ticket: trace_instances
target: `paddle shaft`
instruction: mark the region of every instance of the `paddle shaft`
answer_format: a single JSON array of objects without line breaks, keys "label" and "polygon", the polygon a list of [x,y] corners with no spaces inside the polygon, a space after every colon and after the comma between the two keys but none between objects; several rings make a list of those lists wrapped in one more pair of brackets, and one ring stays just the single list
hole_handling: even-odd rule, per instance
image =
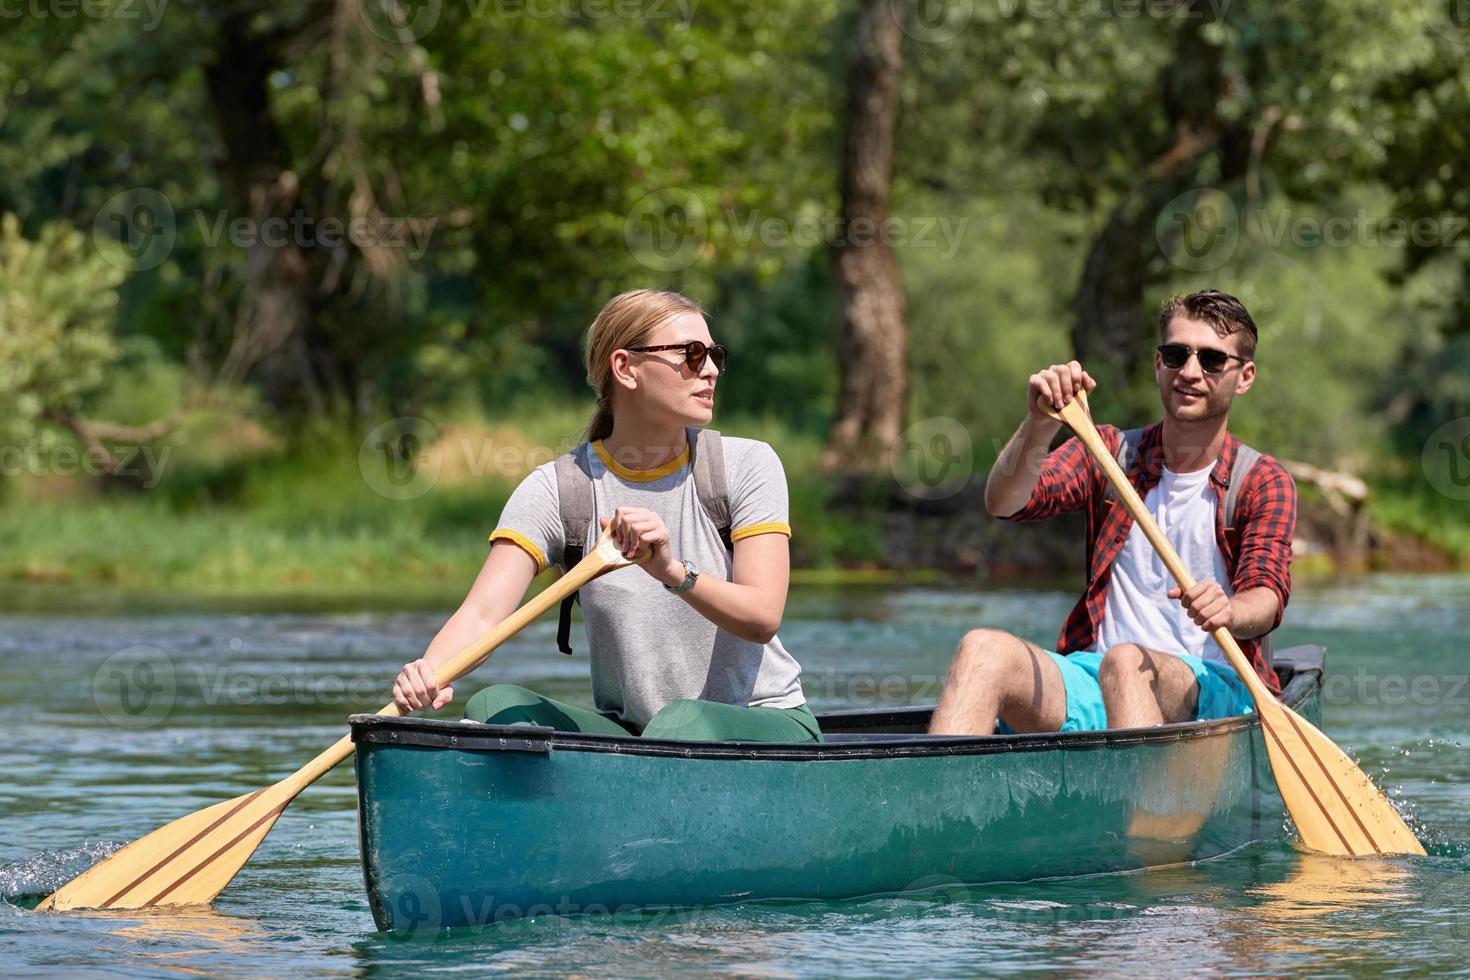
[{"label": "paddle shaft", "polygon": [[[442,664],[435,672],[440,687],[449,684],[475,669],[499,646],[591,580],[614,569],[641,562],[643,558],[630,561],[622,556],[609,536],[604,535],[582,561],[484,635]],[[350,734],[344,736],[287,778],[303,788],[310,784],[348,757],[354,750]],[[396,703],[390,702],[376,713],[385,716],[401,716],[403,712]]]},{"label": "paddle shaft", "polygon": [[[1040,403],[1047,414],[1066,423],[1083,443],[1103,470],[1109,482],[1181,589],[1187,590],[1197,584],[1173,547],[1156,523],[1114,456],[1101,437],[1088,412],[1085,392],[1079,392],[1058,414],[1043,399]],[[1211,633],[1230,664],[1257,702],[1273,697],[1245,656],[1234,636],[1222,626]]]}]

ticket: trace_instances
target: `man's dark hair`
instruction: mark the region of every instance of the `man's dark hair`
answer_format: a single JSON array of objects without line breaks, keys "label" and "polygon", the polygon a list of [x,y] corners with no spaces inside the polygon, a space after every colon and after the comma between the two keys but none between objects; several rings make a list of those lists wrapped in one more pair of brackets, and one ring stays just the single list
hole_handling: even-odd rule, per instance
[{"label": "man's dark hair", "polygon": [[1159,314],[1158,326],[1161,340],[1173,318],[1179,317],[1208,323],[1221,338],[1236,333],[1245,335],[1240,342],[1240,354],[1248,360],[1253,359],[1258,336],[1257,327],[1250,314],[1237,298],[1221,291],[1208,289],[1181,296],[1172,296],[1164,305]]}]

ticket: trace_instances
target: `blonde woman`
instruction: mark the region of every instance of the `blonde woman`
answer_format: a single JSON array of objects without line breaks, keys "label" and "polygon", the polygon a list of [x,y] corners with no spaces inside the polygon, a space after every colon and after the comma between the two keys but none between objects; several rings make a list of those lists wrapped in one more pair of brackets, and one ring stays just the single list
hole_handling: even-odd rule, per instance
[{"label": "blonde woman", "polygon": [[790,742],[821,741],[820,731],[800,689],[798,665],[776,637],[789,586],[789,529],[784,470],[769,445],[700,430],[711,418],[717,381],[725,366],[725,349],[714,344],[700,305],[677,293],[638,289],[612,298],[593,321],[586,340],[587,378],[597,394],[597,406],[584,443],[562,460],[539,467],[516,488],[493,534],[490,554],[463,604],[441,629],[422,658],[404,666],[394,685],[393,698],[402,710],[441,709],[454,695],[435,681],[435,668],[516,609],[534,576],[552,563],[566,566],[608,526],[625,555],[650,549],[648,561],[584,585],[580,594],[589,639],[594,709],[560,702],[514,685],[495,685],[479,692],[467,705],[465,718],[496,724],[535,724],[569,731],[679,739]]}]

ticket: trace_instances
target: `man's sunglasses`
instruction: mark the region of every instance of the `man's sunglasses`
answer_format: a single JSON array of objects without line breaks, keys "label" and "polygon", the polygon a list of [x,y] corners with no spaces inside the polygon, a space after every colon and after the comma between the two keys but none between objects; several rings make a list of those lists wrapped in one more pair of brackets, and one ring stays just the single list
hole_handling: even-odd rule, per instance
[{"label": "man's sunglasses", "polygon": [[694,374],[698,375],[702,370],[707,358],[713,362],[718,373],[724,374],[727,358],[727,349],[721,345],[707,346],[703,342],[695,340],[682,344],[674,344],[625,348],[631,352],[647,353],[678,350],[683,352],[685,363]]},{"label": "man's sunglasses", "polygon": [[1184,368],[1192,354],[1197,355],[1202,370],[1207,374],[1215,375],[1223,372],[1229,360],[1237,360],[1245,363],[1247,359],[1217,349],[1209,348],[1195,349],[1183,344],[1169,343],[1158,346],[1157,350],[1164,366],[1172,370]]}]

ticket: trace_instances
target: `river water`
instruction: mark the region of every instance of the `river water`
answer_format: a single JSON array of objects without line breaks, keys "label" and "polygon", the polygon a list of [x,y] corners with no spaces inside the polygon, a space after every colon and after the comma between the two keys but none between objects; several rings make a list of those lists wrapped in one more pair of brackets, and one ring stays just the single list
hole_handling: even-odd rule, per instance
[{"label": "river water", "polygon": [[[71,974],[373,975],[377,973],[648,976],[673,972],[778,976],[966,976],[1020,972],[1167,974],[1470,974],[1470,643],[1470,577],[1373,577],[1298,586],[1280,643],[1319,642],[1329,649],[1323,728],[1405,807],[1429,850],[1429,857],[1343,861],[1302,854],[1286,843],[1255,844],[1212,861],[1125,874],[1002,885],[951,886],[890,897],[823,903],[759,903],[694,911],[535,919],[405,938],[375,932],[362,889],[351,764],[338,768],[299,797],[214,907],[185,913],[37,914],[27,907],[103,853],[185,813],[276,781],[341,735],[346,714],[379,708],[398,665],[420,653],[445,611],[335,609],[290,600],[255,609],[45,590],[0,591],[0,711],[14,748],[0,782],[0,952],[6,972],[54,969]],[[974,624],[1007,628],[1049,645],[1072,597],[1059,591],[795,590],[781,636],[805,667],[804,686],[816,709],[933,702],[958,636]],[[588,697],[585,655],[560,656],[549,619],[507,644],[455,696],[457,706],[484,682],[514,682],[574,701]]]}]

